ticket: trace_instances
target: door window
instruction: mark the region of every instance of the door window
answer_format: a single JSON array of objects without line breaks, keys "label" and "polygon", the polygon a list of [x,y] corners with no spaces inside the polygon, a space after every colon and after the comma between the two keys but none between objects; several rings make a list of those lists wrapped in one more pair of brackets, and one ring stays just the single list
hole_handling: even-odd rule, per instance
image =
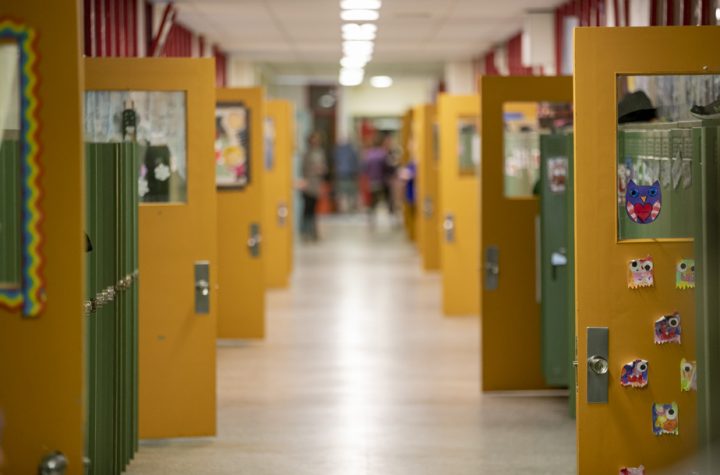
[{"label": "door window", "polygon": [[720,76],[706,75],[655,75],[651,76],[618,76],[617,107],[618,126],[617,137],[617,218],[618,240],[670,238],[689,238],[693,236],[695,212],[693,163],[702,160],[703,154],[711,152],[704,145],[708,134],[716,136],[720,115]]},{"label": "door window", "polygon": [[186,96],[182,91],[87,91],[85,99],[85,141],[92,143],[137,143],[140,160],[138,187],[140,202],[167,203],[182,203],[187,201],[187,189]]},{"label": "door window", "polygon": [[0,289],[16,289],[20,287],[21,279],[21,210],[21,174],[20,170],[21,158],[20,123],[20,73],[18,44],[14,42],[0,42]]},{"label": "door window", "polygon": [[480,138],[477,126],[477,118],[473,117],[461,117],[458,122],[458,160],[459,170],[461,175],[476,175],[480,162]]},{"label": "door window", "polygon": [[528,198],[539,194],[540,166],[540,134],[572,128],[572,105],[565,103],[533,102],[508,102],[503,105],[504,137],[504,195],[509,198]]},{"label": "door window", "polygon": [[251,121],[250,110],[242,103],[221,103],[216,106],[216,132],[215,147],[216,183],[218,187],[227,188],[243,188],[250,183],[251,171],[250,125]]}]

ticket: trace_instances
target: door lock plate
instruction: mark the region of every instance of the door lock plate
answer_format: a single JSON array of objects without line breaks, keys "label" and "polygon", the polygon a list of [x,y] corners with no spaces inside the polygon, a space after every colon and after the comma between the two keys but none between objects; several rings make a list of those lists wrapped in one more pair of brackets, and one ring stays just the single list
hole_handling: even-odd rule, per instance
[{"label": "door lock plate", "polygon": [[499,275],[500,271],[499,264],[499,247],[494,245],[492,246],[488,246],[485,251],[484,272],[484,286],[485,290],[492,291],[497,290],[499,283]]},{"label": "door lock plate", "polygon": [[609,368],[609,333],[607,327],[587,327],[587,353],[586,357],[587,371],[587,402],[594,404],[606,404],[608,400]]},{"label": "door lock plate", "polygon": [[451,243],[455,242],[455,224],[454,215],[451,213],[447,213],[443,221],[443,227],[445,239],[447,243]]},{"label": "door lock plate", "polygon": [[210,314],[210,290],[209,261],[195,261],[195,314]]}]

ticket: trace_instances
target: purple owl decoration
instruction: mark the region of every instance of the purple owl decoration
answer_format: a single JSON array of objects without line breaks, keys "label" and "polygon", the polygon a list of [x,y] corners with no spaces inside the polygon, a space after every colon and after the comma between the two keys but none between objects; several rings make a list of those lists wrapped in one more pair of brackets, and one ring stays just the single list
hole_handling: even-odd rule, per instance
[{"label": "purple owl decoration", "polygon": [[627,214],[633,222],[640,224],[648,224],[654,222],[660,214],[662,203],[661,184],[657,180],[651,186],[642,186],[635,184],[633,180],[630,180],[627,186],[626,195],[626,206]]},{"label": "purple owl decoration", "polygon": [[637,359],[632,362],[624,365],[621,374],[621,385],[625,387],[634,387],[641,388],[647,386],[648,382],[648,360]]},{"label": "purple owl decoration", "polygon": [[671,315],[666,315],[655,321],[655,344],[675,343],[680,344],[682,331],[681,328],[681,318],[679,313],[677,311]]}]

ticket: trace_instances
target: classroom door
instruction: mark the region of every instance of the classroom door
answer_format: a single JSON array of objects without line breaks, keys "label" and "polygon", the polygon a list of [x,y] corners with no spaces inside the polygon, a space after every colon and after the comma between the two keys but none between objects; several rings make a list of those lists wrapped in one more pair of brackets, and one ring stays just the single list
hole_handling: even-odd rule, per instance
[{"label": "classroom door", "polygon": [[78,33],[82,28],[79,2],[66,0],[54,1],[29,0],[20,2],[2,2],[0,24],[0,223],[0,450],[4,456],[0,472],[7,474],[37,474],[41,460],[55,450],[61,452],[69,463],[68,475],[83,474],[84,439],[86,432],[84,401],[85,336],[86,322],[83,316],[84,280],[82,101],[82,61]]},{"label": "classroom door", "polygon": [[479,184],[480,138],[478,130],[479,99],[476,95],[461,96],[441,95],[438,100],[438,124],[440,132],[441,167],[439,189],[441,212],[439,229],[441,260],[442,278],[443,312],[447,315],[477,315],[479,310],[479,255],[478,251],[479,227],[478,202]]},{"label": "classroom door", "polygon": [[213,154],[214,62],[203,59],[138,59],[86,58],[86,140],[94,142],[123,141],[137,142],[141,146],[139,189],[140,198],[139,221],[139,430],[140,438],[160,438],[215,435],[216,426],[216,390],[215,353],[217,301],[216,212]]},{"label": "classroom door", "polygon": [[418,243],[424,270],[436,270],[440,268],[439,258],[438,205],[438,157],[435,152],[436,133],[435,118],[435,105],[424,104],[415,107],[413,115],[414,141],[417,155],[416,198],[416,220]]},{"label": "classroom door", "polygon": [[[546,388],[542,367],[538,251],[538,213],[537,184],[539,168],[539,135],[557,120],[568,121],[563,115],[569,113],[572,121],[572,83],[569,77],[484,77],[480,80],[482,147],[482,180],[480,204],[483,271],[481,337],[482,386],[484,391],[501,390],[524,390]],[[508,351],[508,342],[512,343],[513,351]]]},{"label": "classroom door", "polygon": [[293,106],[289,101],[279,100],[268,100],[265,105],[266,115],[264,125],[264,196],[265,258],[265,280],[268,288],[284,288],[288,286],[291,266],[293,238],[292,195],[293,121]]},{"label": "classroom door", "polygon": [[265,257],[267,253],[263,240],[265,226],[263,212],[264,188],[264,148],[263,127],[265,118],[264,93],[262,88],[217,89],[216,117],[214,123],[216,128],[215,155],[217,174],[218,206],[218,250],[220,260],[223,264],[219,271],[220,286],[219,295],[218,337],[228,339],[259,339],[265,336]]},{"label": "classroom door", "polygon": [[718,58],[706,45],[718,43],[720,32],[717,28],[671,28],[577,29],[575,39],[575,93],[576,107],[575,156],[579,158],[575,167],[576,279],[578,469],[579,473],[609,473],[642,466],[650,474],[667,468],[670,473],[689,473],[697,469],[698,425],[698,399],[702,400],[705,374],[694,363],[700,362],[696,344],[709,338],[696,323],[695,280],[701,285],[717,285],[695,271],[696,255],[693,240],[698,222],[698,163],[709,153],[718,154],[706,139],[714,125],[705,106],[717,99]]}]

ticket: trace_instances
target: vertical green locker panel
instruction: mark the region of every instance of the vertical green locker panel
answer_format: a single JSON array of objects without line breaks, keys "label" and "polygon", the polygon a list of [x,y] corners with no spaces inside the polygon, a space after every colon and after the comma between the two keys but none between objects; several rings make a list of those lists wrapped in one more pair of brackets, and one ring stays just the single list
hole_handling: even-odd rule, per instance
[{"label": "vertical green locker panel", "polygon": [[567,182],[571,143],[567,134],[545,134],[540,137],[541,169],[541,296],[542,322],[542,365],[546,383],[551,386],[565,387],[569,384],[568,345],[569,326],[568,317],[569,278],[570,270],[567,260],[568,244]]},{"label": "vertical green locker panel", "polygon": [[21,210],[19,205],[21,196],[20,181],[20,166],[18,141],[5,139],[0,144],[0,285],[7,284],[19,284],[21,279],[20,272],[20,264]]},{"label": "vertical green locker panel", "polygon": [[568,323],[567,348],[568,355],[567,360],[569,375],[568,383],[569,387],[569,415],[574,419],[576,415],[577,377],[577,367],[575,363],[578,357],[576,351],[577,344],[575,318],[575,264],[574,203],[574,134],[569,132],[567,136],[568,144],[568,170],[566,195],[567,201],[567,235],[568,280],[567,301],[567,319]]},{"label": "vertical green locker panel", "polygon": [[[694,160],[695,198],[697,204],[695,236],[696,286],[697,350],[698,412],[701,444],[706,448],[713,442],[720,440],[720,410],[716,404],[720,395],[720,326],[720,253],[718,247],[720,240],[720,194],[717,189],[720,182],[720,131],[717,124],[706,124],[701,131],[700,160]],[[703,473],[716,473],[719,467],[708,460],[708,464]]]},{"label": "vertical green locker panel", "polygon": [[137,177],[138,163],[136,145],[127,143],[86,143],[87,199],[87,232],[95,248],[87,255],[88,277],[88,301],[96,302],[88,317],[88,408],[87,455],[90,462],[87,471],[93,474],[120,474],[124,469],[137,449],[137,285],[135,278],[137,267]]}]

